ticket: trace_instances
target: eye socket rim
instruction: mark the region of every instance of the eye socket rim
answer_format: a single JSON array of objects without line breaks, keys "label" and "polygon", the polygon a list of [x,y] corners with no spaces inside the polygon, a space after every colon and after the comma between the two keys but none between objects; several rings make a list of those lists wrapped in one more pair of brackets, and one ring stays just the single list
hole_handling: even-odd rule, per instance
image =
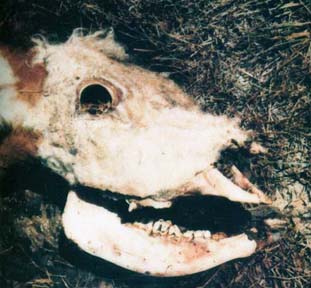
[{"label": "eye socket rim", "polygon": [[77,88],[76,92],[77,96],[76,105],[76,111],[80,114],[88,114],[93,116],[97,116],[100,114],[93,114],[89,112],[85,111],[83,111],[83,104],[81,104],[81,97],[82,93],[88,86],[95,85],[99,85],[101,86],[108,91],[112,100],[109,104],[109,109],[103,113],[99,113],[101,114],[105,114],[112,110],[114,110],[118,104],[119,104],[122,99],[122,93],[121,89],[115,86],[114,84],[107,80],[102,78],[92,78],[90,79],[86,79],[80,82],[80,83]]}]

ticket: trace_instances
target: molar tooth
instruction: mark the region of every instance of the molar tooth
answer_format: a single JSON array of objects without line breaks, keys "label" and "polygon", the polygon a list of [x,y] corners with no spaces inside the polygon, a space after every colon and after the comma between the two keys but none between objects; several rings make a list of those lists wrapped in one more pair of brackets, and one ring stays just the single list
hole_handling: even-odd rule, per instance
[{"label": "molar tooth", "polygon": [[190,240],[190,241],[194,239],[194,232],[192,231],[185,231],[187,232],[183,233],[183,236],[189,240]]},{"label": "molar tooth", "polygon": [[180,237],[182,234],[180,230],[177,225],[174,225],[170,227],[169,230],[169,235],[175,235],[176,237]]},{"label": "molar tooth", "polygon": [[212,239],[218,241],[222,239],[227,238],[227,235],[223,232],[218,232],[212,235],[211,236]]},{"label": "molar tooth", "polygon": [[210,231],[206,230],[199,230],[194,232],[194,237],[195,239],[200,241],[201,240],[209,239],[211,238],[211,234]]},{"label": "molar tooth", "polygon": [[152,229],[152,233],[155,234],[159,233],[158,232],[158,229],[160,225],[158,224],[154,224]]},{"label": "molar tooth", "polygon": [[165,221],[161,222],[161,228],[160,226],[161,234],[167,234],[169,230],[170,226],[172,226],[172,222],[170,221]]},{"label": "molar tooth", "polygon": [[203,231],[203,237],[204,239],[208,239],[211,238],[211,232],[207,230]]},{"label": "molar tooth", "polygon": [[147,222],[149,223],[145,224],[145,228],[148,234],[151,234],[152,232],[154,223],[152,222]]},{"label": "molar tooth", "polygon": [[166,222],[169,226],[169,227],[173,225],[172,221],[168,220]]},{"label": "molar tooth", "polygon": [[143,223],[137,222],[132,223],[135,225],[133,226],[137,226],[136,227],[141,229],[145,229],[145,225]]},{"label": "molar tooth", "polygon": [[202,238],[200,239],[204,238],[204,231],[200,230],[198,230],[194,232],[194,238]]},{"label": "molar tooth", "polygon": [[154,234],[159,234],[159,232],[162,226],[162,224],[164,220],[160,219],[159,221],[154,222],[153,226],[152,231]]}]

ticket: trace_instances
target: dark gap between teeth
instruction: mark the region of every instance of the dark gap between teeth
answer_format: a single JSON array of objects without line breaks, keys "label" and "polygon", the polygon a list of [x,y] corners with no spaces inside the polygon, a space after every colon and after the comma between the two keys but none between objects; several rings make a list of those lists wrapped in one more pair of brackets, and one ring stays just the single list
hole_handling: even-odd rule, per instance
[{"label": "dark gap between teeth", "polygon": [[165,220],[169,220],[173,223],[186,230],[208,230],[212,233],[223,232],[229,236],[235,235],[244,232],[251,224],[251,213],[244,209],[240,203],[230,201],[223,197],[194,195],[193,196],[181,197],[176,198],[171,208],[157,209],[150,207],[144,207],[140,209],[129,212],[128,207],[127,198],[119,199],[111,197],[107,197],[107,191],[103,191],[91,188],[92,194],[89,187],[84,189],[81,185],[76,191],[82,200],[101,206],[110,211],[118,214],[121,219],[122,223],[131,223],[138,222],[142,223],[155,222],[161,219]]}]

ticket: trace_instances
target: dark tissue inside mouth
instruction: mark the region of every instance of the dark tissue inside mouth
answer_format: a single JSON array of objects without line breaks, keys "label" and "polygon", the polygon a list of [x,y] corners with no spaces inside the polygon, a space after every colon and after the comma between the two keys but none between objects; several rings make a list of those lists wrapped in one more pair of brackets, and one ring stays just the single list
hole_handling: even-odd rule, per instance
[{"label": "dark tissue inside mouth", "polygon": [[179,197],[174,200],[173,204],[170,208],[160,209],[156,209],[152,207],[145,207],[128,212],[128,204],[125,197],[117,198],[110,197],[114,194],[109,191],[104,191],[80,186],[75,189],[81,199],[102,207],[118,214],[121,219],[122,223],[131,223],[135,222],[146,223],[153,221],[157,221],[161,219],[168,220],[182,228],[189,230],[208,230],[212,233],[223,232],[229,236],[235,235],[244,232],[251,224],[251,213],[244,209],[240,203],[230,201],[223,197],[211,196],[204,196],[198,195]]}]

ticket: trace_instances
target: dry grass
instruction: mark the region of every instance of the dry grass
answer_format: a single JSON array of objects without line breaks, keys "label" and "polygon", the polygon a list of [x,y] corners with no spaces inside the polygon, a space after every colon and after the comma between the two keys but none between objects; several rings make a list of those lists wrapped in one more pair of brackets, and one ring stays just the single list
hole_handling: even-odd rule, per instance
[{"label": "dry grass", "polygon": [[[268,154],[252,158],[223,155],[227,163],[233,161],[260,186],[274,198],[278,206],[288,217],[290,223],[281,240],[265,248],[251,258],[233,262],[194,277],[169,283],[168,287],[309,287],[311,282],[310,250],[306,246],[311,243],[310,175],[311,77],[311,3],[307,0],[251,1],[220,0],[216,1],[157,0],[110,0],[106,1],[39,0],[35,1],[3,1],[0,12],[0,38],[3,42],[20,47],[30,45],[29,36],[39,33],[45,35],[52,41],[64,41],[73,29],[81,26],[91,30],[113,25],[119,40],[127,46],[134,61],[150,69],[167,73],[195,98],[204,110],[218,114],[241,115],[244,127],[256,130],[258,140],[270,150]],[[59,211],[53,204],[42,204],[42,196],[18,191],[13,193],[3,194],[0,203],[1,222],[0,247],[0,287],[99,287],[102,278],[75,268],[58,255]],[[156,283],[147,283],[142,284],[132,283],[131,287],[158,287]],[[111,286],[126,287],[126,284],[111,282]]]}]

